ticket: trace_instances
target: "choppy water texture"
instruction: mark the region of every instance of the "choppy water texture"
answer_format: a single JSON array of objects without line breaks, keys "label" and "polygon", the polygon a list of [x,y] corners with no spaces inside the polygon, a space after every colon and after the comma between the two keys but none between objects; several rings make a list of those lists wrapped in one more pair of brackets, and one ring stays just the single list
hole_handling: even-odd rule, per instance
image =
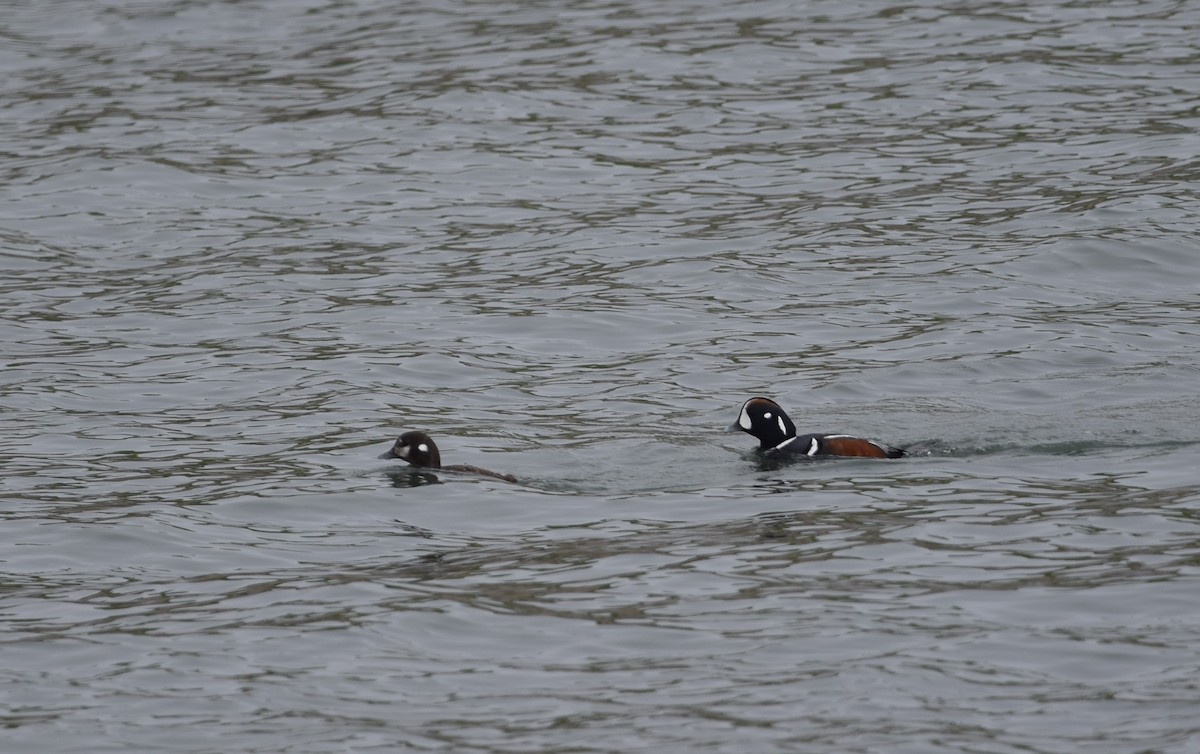
[{"label": "choppy water texture", "polygon": [[[4,752],[877,752],[881,753],[1200,752],[1200,548],[1197,544],[1200,352],[1200,10],[1188,3],[522,2],[68,2],[9,3],[0,22],[4,133],[0,197],[2,525],[0,531]],[[747,436],[722,434],[743,399],[761,393],[782,401],[803,431],[850,431],[918,450],[901,462],[850,460],[758,469]],[[515,473],[522,482],[413,473],[376,458],[404,428],[431,431],[445,460]]]}]

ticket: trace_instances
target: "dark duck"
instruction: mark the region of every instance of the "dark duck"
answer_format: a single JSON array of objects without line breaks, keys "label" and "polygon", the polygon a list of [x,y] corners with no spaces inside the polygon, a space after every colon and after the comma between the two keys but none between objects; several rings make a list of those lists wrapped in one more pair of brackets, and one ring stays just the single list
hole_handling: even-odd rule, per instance
[{"label": "dark duck", "polygon": [[383,454],[380,458],[396,458],[404,460],[416,468],[456,472],[490,477],[510,482],[518,482],[514,476],[485,469],[470,465],[442,465],[438,447],[427,433],[419,431],[409,431],[402,434],[388,451]]},{"label": "dark duck", "polygon": [[905,450],[871,440],[843,434],[810,434],[798,435],[794,424],[781,407],[773,400],[763,397],[755,397],[746,401],[741,408],[737,421],[729,427],[729,431],[744,431],[759,440],[758,454],[773,458],[804,457],[850,457],[899,458],[907,455]]}]

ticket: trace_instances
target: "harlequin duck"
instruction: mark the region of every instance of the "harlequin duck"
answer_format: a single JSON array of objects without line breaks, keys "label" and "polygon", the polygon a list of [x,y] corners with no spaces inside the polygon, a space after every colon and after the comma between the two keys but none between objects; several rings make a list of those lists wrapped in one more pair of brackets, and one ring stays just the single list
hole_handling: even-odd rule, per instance
[{"label": "harlequin duck", "polygon": [[907,454],[905,450],[874,441],[842,434],[813,434],[797,435],[794,424],[779,405],[773,400],[762,397],[753,397],[743,404],[736,422],[730,426],[728,431],[740,430],[752,435],[760,441],[757,452],[775,457],[783,456],[900,458]]},{"label": "harlequin duck", "polygon": [[381,455],[380,458],[399,458],[416,467],[467,473],[491,477],[514,483],[518,480],[513,476],[492,471],[469,465],[456,465],[442,466],[438,448],[430,436],[422,431],[409,431],[402,434],[388,451]]}]

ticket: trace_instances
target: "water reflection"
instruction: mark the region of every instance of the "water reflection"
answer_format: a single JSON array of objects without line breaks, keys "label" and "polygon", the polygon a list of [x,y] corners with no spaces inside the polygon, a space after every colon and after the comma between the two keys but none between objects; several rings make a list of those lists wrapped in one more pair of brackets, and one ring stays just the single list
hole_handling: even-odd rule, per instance
[{"label": "water reflection", "polygon": [[434,472],[413,467],[388,468],[384,473],[390,480],[393,487],[416,487],[443,483]]}]

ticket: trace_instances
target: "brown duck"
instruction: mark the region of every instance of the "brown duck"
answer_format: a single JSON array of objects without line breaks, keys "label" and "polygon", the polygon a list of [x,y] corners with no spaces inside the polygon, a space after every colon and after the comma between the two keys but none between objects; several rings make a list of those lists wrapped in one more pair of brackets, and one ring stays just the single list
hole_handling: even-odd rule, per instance
[{"label": "brown duck", "polygon": [[472,474],[491,477],[510,482],[518,482],[514,476],[493,471],[470,465],[442,465],[438,448],[431,437],[423,431],[409,431],[402,434],[388,451],[383,454],[380,458],[398,458],[406,461],[415,467]]}]

